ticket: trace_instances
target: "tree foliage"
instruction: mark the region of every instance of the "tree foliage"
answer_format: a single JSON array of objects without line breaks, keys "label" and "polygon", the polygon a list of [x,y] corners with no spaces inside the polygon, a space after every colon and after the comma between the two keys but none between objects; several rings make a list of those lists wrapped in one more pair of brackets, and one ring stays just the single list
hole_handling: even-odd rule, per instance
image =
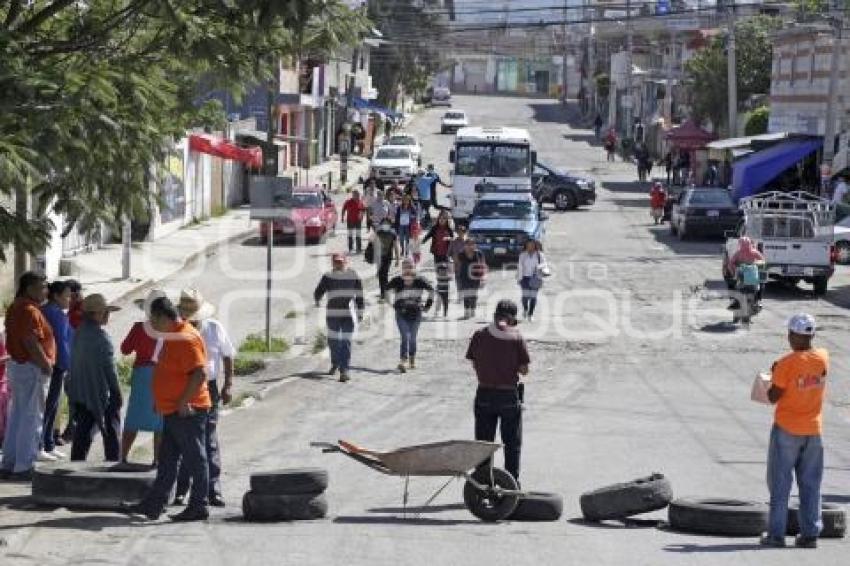
[{"label": "tree foliage", "polygon": [[[770,89],[770,78],[772,66],[772,47],[771,34],[783,25],[780,19],[772,16],[760,15],[741,22],[735,27],[737,92],[739,105],[744,104],[753,94],[767,94]],[[709,118],[715,126],[725,122],[728,106],[727,56],[725,38],[717,38],[686,63],[686,71],[692,83],[693,101],[694,112],[699,119]]]},{"label": "tree foliage", "polygon": [[150,174],[152,164],[161,162],[171,140],[180,137],[191,127],[221,128],[224,117],[221,106],[213,102],[198,104],[201,78],[205,87],[226,88],[237,95],[249,85],[271,78],[279,58],[326,51],[357,40],[366,23],[341,0],[65,0],[0,0],[0,195],[10,196],[20,186],[31,190],[38,209],[35,218],[23,224],[8,206],[0,203],[0,246],[15,242],[32,254],[44,248],[51,226],[44,218],[49,208],[66,216],[66,230],[75,224],[85,232],[103,221],[114,223],[124,215],[143,216],[151,205]]},{"label": "tree foliage", "polygon": [[747,117],[745,125],[745,136],[753,136],[767,133],[770,111],[769,107],[763,106],[752,111]]},{"label": "tree foliage", "polygon": [[424,91],[431,76],[441,68],[440,42],[445,32],[440,13],[429,10],[427,3],[414,0],[395,0],[391,2],[369,2],[368,17],[383,35],[384,42],[377,49],[373,49],[371,60],[371,73],[377,87],[379,98],[383,104],[392,106],[396,101],[401,89],[414,94]]}]

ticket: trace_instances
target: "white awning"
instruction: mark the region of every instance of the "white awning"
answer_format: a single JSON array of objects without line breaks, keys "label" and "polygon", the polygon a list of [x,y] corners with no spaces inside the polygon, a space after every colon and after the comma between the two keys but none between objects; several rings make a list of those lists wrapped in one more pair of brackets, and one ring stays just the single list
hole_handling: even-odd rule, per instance
[{"label": "white awning", "polygon": [[[267,132],[256,130],[242,129],[244,130],[238,130],[235,132],[235,136],[244,137],[249,137],[263,142],[267,142]],[[281,140],[276,136],[274,139],[274,144],[278,146],[286,146],[287,144],[285,141]]]},{"label": "white awning", "polygon": [[775,133],[771,134],[763,134],[755,136],[722,139],[711,142],[706,145],[707,149],[724,150],[749,147],[753,141],[779,141],[787,138],[789,133]]}]

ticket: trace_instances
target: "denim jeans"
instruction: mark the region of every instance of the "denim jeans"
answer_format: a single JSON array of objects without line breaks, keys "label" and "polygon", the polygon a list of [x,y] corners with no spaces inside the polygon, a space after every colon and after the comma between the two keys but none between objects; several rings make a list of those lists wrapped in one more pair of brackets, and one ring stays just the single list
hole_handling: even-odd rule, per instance
[{"label": "denim jeans", "polygon": [[166,504],[177,479],[178,469],[181,459],[188,468],[192,479],[191,493],[188,505],[191,508],[205,508],[209,488],[208,467],[205,447],[206,425],[208,414],[206,410],[197,410],[191,415],[182,417],[175,413],[163,417],[163,429],[159,460],[155,482],[140,504],[147,509],[162,512]]},{"label": "denim jeans", "polygon": [[402,257],[406,257],[408,255],[410,243],[411,234],[410,225],[400,225],[398,228],[398,234]]},{"label": "denim jeans", "polygon": [[[521,447],[522,441],[522,410],[517,389],[510,390],[492,389],[479,387],[476,394],[474,405],[475,429],[475,440],[494,442],[497,428],[500,428],[500,437],[504,447],[505,469],[513,475],[515,479],[519,480]],[[482,467],[489,466],[489,461],[484,463]]]},{"label": "denim jeans", "polygon": [[348,243],[348,248],[349,252],[355,251],[355,242],[356,244],[356,252],[359,253],[362,251],[362,235],[361,222],[356,222],[347,221]]},{"label": "denim jeans", "polygon": [[18,363],[10,359],[7,363],[7,379],[11,394],[10,407],[4,439],[2,469],[14,473],[25,472],[32,469],[40,448],[42,432],[47,383],[48,379],[37,366],[31,363]]},{"label": "denim jeans", "polygon": [[328,317],[326,320],[328,331],[328,345],[331,357],[331,364],[342,371],[346,371],[350,368],[351,350],[351,345],[354,329],[354,321],[349,317]]},{"label": "denim jeans", "polygon": [[[220,392],[218,387],[217,380],[212,380],[207,382],[212,402],[212,406],[208,414],[206,425],[205,446],[207,458],[209,487],[207,496],[221,498],[222,494],[220,478],[221,472],[221,460],[219,442],[217,434],[217,427],[219,415]],[[189,491],[192,478],[189,467],[182,458],[179,468],[175,496],[184,497]]]},{"label": "denim jeans", "polygon": [[55,443],[54,428],[60,402],[63,385],[67,372],[63,368],[54,367],[50,381],[45,404],[42,440],[43,448],[46,452],[52,452],[55,447]]},{"label": "denim jeans", "polygon": [[396,321],[398,329],[400,333],[401,340],[400,345],[400,359],[415,358],[417,350],[417,338],[421,320],[421,313],[413,318],[408,318],[396,312]]},{"label": "denim jeans", "polygon": [[523,277],[520,281],[520,285],[522,292],[521,301],[524,315],[533,316],[537,303],[537,296],[539,292],[539,289],[531,289],[531,283],[532,277]]},{"label": "denim jeans", "polygon": [[798,436],[789,434],[774,424],[771,431],[767,467],[767,482],[770,494],[769,535],[776,537],[785,537],[790,492],[792,487],[792,472],[796,477],[800,501],[798,516],[801,536],[816,537],[822,529],[821,512],[821,484],[823,475],[824,457],[821,436]]}]

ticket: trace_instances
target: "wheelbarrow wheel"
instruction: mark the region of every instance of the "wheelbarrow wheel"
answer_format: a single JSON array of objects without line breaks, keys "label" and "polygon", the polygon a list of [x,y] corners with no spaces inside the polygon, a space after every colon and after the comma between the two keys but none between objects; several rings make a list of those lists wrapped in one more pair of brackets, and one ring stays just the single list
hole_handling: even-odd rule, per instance
[{"label": "wheelbarrow wheel", "polygon": [[[481,490],[475,487],[471,482],[467,481],[464,487],[463,495],[465,506],[476,517],[487,522],[496,522],[508,518],[517,507],[519,499],[518,495],[497,494],[491,487],[486,490]],[[496,468],[492,469],[493,486],[506,490],[514,491],[518,490],[518,484],[511,474],[506,471]],[[489,478],[481,478],[482,474],[475,474],[476,481],[486,485],[491,483]]]}]

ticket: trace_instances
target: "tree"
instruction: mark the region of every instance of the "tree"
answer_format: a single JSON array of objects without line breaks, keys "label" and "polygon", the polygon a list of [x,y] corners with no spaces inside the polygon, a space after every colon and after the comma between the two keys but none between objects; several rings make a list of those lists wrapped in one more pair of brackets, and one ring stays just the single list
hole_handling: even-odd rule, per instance
[{"label": "tree", "polygon": [[368,16],[382,34],[384,40],[378,48],[372,50],[371,73],[377,87],[379,98],[384,105],[393,106],[397,99],[401,88],[412,93],[421,93],[427,87],[430,77],[441,68],[440,42],[445,32],[440,13],[429,10],[426,3],[413,0],[395,0],[391,2],[369,2],[368,7]]},{"label": "tree", "polygon": [[768,106],[762,106],[752,111],[748,116],[745,125],[745,136],[753,136],[767,133],[770,111]]},{"label": "tree", "polygon": [[340,0],[137,0],[41,1],[9,0],[0,2],[0,193],[9,196],[22,186],[31,191],[38,205],[36,217],[25,222],[0,203],[0,247],[14,242],[22,252],[37,253],[43,249],[52,227],[43,214],[50,209],[66,216],[66,231],[75,225],[85,232],[103,221],[114,224],[125,215],[142,217],[150,207],[149,174],[152,164],[161,162],[169,140],[183,135],[189,127],[219,127],[224,117],[220,106],[213,103],[198,104],[198,87],[202,76],[205,83],[226,88],[238,94],[248,86],[273,75],[275,57],[298,55],[305,49],[333,48],[342,42],[355,40],[364,22]]},{"label": "tree", "polygon": [[[770,78],[772,66],[772,47],[771,34],[780,28],[782,24],[781,19],[770,16],[760,15],[741,22],[735,27],[736,51],[736,73],[739,105],[755,94],[768,93],[770,88]],[[709,118],[715,125],[724,123],[728,114],[728,101],[727,58],[724,38],[717,38],[686,63],[686,71],[692,87],[693,108],[697,119]]]}]

